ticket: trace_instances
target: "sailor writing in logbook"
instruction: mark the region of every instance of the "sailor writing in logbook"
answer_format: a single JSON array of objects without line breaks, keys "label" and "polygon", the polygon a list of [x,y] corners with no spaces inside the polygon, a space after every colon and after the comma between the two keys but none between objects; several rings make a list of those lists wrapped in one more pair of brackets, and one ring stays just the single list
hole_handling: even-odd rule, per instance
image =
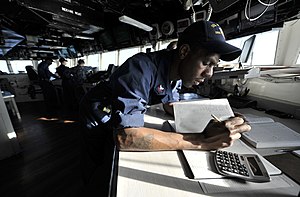
[{"label": "sailor writing in logbook", "polygon": [[238,117],[234,117],[220,123],[213,121],[207,132],[211,135],[197,134],[187,134],[164,132],[160,130],[144,127],[144,115],[147,110],[147,105],[163,103],[164,109],[170,113],[173,113],[171,103],[176,101],[175,94],[176,86],[172,91],[171,82],[177,80],[182,80],[182,84],[186,87],[190,87],[198,84],[211,77],[215,65],[216,67],[220,59],[229,61],[237,58],[241,54],[241,50],[227,43],[219,25],[213,22],[205,21],[199,21],[189,26],[180,36],[178,41],[177,48],[173,50],[165,50],[149,53],[139,53],[130,58],[113,73],[109,81],[101,83],[89,92],[84,97],[81,107],[81,115],[84,123],[88,129],[85,136],[87,146],[86,151],[87,155],[94,164],[93,166],[102,169],[110,175],[112,152],[112,147],[116,144],[119,150],[130,151],[152,151],[189,149],[208,150],[218,149],[230,146],[235,140],[241,137],[240,133],[245,132],[250,130],[250,126],[244,122],[243,118]]}]

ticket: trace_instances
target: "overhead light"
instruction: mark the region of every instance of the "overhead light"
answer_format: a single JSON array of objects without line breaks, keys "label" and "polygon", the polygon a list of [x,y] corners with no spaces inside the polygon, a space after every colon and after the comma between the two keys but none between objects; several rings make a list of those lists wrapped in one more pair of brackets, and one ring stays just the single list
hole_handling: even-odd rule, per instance
[{"label": "overhead light", "polygon": [[50,49],[66,49],[68,47],[60,46],[50,46]]},{"label": "overhead light", "polygon": [[140,22],[125,15],[124,15],[120,17],[119,16],[119,21],[121,21],[121,22],[129,24],[133,26],[137,27],[146,31],[152,31],[153,28],[152,27]]},{"label": "overhead light", "polygon": [[103,30],[103,28],[97,26],[91,25],[89,25],[89,29],[88,29],[84,31],[82,31],[82,33],[87,34],[92,34],[97,32],[101,30]]},{"label": "overhead light", "polygon": [[17,138],[17,136],[15,132],[9,132],[11,133],[7,133],[8,138],[10,139],[14,138]]},{"label": "overhead light", "polygon": [[62,36],[63,37],[67,38],[71,38],[72,36],[71,35],[67,33],[63,33]]},{"label": "overhead light", "polygon": [[90,37],[77,35],[73,38],[82,39],[91,40],[95,40],[94,39],[93,37]]},{"label": "overhead light", "polygon": [[32,52],[37,53],[49,53],[53,54],[54,52],[53,51],[39,50],[32,50]]}]

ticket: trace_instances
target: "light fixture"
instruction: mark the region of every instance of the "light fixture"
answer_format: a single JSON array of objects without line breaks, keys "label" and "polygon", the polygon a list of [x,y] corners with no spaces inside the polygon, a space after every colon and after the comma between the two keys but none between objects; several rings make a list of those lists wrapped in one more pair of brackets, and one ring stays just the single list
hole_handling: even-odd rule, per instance
[{"label": "light fixture", "polygon": [[140,22],[125,15],[124,15],[120,17],[119,16],[119,21],[121,21],[121,22],[129,24],[133,26],[137,27],[146,31],[152,31],[153,28],[145,24]]},{"label": "light fixture", "polygon": [[14,138],[17,138],[17,136],[15,132],[9,132],[11,133],[7,133],[8,138],[10,139]]},{"label": "light fixture", "polygon": [[75,36],[74,37],[74,38],[79,39],[91,40],[95,40],[94,39],[93,37],[90,37],[77,35]]},{"label": "light fixture", "polygon": [[72,36],[71,35],[67,33],[63,33],[62,36],[63,37],[67,38],[71,38]]},{"label": "light fixture", "polygon": [[48,53],[52,54],[55,52],[51,51],[44,50],[40,50],[36,49],[38,50],[32,50],[32,52],[37,53]]}]

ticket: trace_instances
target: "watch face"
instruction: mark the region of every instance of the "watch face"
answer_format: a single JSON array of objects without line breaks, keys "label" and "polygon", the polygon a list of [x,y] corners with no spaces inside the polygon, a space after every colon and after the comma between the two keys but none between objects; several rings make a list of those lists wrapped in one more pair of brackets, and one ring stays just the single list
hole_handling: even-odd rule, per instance
[{"label": "watch face", "polygon": [[172,22],[168,21],[167,21],[163,23],[162,26],[162,33],[165,35],[171,35],[174,31],[174,26]]},{"label": "watch face", "polygon": [[162,28],[163,32],[169,32],[170,30],[170,26],[166,25],[165,24]]}]

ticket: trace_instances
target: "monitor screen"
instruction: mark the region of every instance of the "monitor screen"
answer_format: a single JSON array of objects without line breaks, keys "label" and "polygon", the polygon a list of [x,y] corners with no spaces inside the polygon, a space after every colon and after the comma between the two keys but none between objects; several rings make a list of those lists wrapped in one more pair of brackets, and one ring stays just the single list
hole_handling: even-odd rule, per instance
[{"label": "monitor screen", "polygon": [[77,52],[73,45],[72,45],[68,47],[67,50],[70,57],[71,58],[77,58]]},{"label": "monitor screen", "polygon": [[67,48],[59,50],[58,51],[58,56],[61,57],[66,58],[70,58],[69,53],[67,49]]},{"label": "monitor screen", "polygon": [[248,60],[252,51],[256,35],[254,35],[252,36],[244,42],[241,54],[239,60],[242,63],[246,63]]}]

